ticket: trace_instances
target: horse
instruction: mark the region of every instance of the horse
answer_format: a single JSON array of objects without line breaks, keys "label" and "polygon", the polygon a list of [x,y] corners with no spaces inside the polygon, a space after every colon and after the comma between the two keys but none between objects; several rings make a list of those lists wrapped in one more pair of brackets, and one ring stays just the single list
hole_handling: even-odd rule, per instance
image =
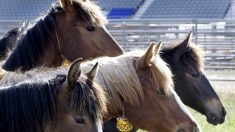
[{"label": "horse", "polygon": [[107,21],[99,7],[94,3],[88,0],[60,0],[60,2],[53,3],[51,8],[48,13],[43,16],[38,18],[34,24],[31,24],[22,37],[17,43],[17,47],[16,47],[3,65],[3,69],[10,71],[14,71],[18,69],[24,71],[40,66],[56,67],[62,64],[63,60],[67,60],[71,62],[78,58],[88,59],[106,55],[109,56],[115,56],[119,55],[123,53],[122,49],[109,33],[104,26],[107,22]]},{"label": "horse", "polygon": [[[214,125],[221,124],[225,121],[226,111],[218,96],[209,82],[207,78],[203,72],[204,66],[203,52],[197,45],[192,42],[192,33],[190,32],[185,39],[181,42],[175,44],[171,44],[171,46],[165,47],[161,49],[160,55],[164,61],[168,64],[174,76],[174,82],[175,90],[178,95],[184,104],[190,107],[204,115],[206,115],[208,123],[210,123]],[[116,124],[117,120],[114,118],[104,124],[104,130],[116,132],[117,131]]]},{"label": "horse", "polygon": [[[160,49],[160,45],[153,43],[146,51],[140,50],[129,52],[117,57],[103,57],[95,59],[91,61],[86,61],[81,64],[81,71],[83,74],[88,72],[88,70],[95,65],[95,62],[99,62],[99,70],[94,78],[94,81],[103,88],[107,101],[107,106],[108,110],[103,115],[103,121],[105,122],[113,117],[120,116],[125,116],[134,127],[144,129],[150,131],[162,131],[166,132],[181,131],[193,131],[198,132],[200,130],[196,122],[180,100],[173,88],[172,74],[165,62],[160,57],[158,53]],[[17,81],[27,80],[31,78],[31,71],[28,71],[21,75],[18,75],[10,72],[4,75],[4,76],[1,80],[1,85],[3,84],[8,85],[9,82],[17,83]],[[43,72],[48,74],[62,74],[66,71],[66,67],[58,67],[58,68],[51,70],[37,68],[38,71],[42,72],[37,74],[38,76],[43,75]],[[155,51],[155,46],[159,50]]]},{"label": "horse", "polygon": [[[154,43],[148,47],[147,51],[138,50],[129,52],[117,57],[104,57],[83,63],[81,66],[82,72],[87,72],[87,68],[93,67],[95,61],[99,61],[99,70],[94,80],[102,87],[107,94],[108,104],[107,103],[108,112],[104,116],[104,122],[113,117],[118,116],[125,116],[130,122],[134,127],[140,128],[149,131],[162,131],[166,132],[185,131],[185,132],[192,131],[200,131],[196,122],[185,107],[175,92],[173,88],[173,84],[172,75],[170,70],[165,63],[158,54],[161,46]],[[154,51],[156,46],[157,51]]]},{"label": "horse", "polygon": [[0,87],[0,131],[11,132],[16,132],[20,131],[27,132],[63,132],[67,131],[72,132],[89,132],[102,131],[102,123],[101,125],[102,112],[106,111],[106,99],[103,91],[93,80],[97,70],[97,64],[85,75],[81,75],[81,68],[80,70],[81,59],[77,59],[71,66],[69,70],[67,75],[63,74],[59,75],[54,74],[52,75],[44,75],[44,77],[40,76],[40,78],[37,77],[37,73],[32,74],[31,79],[21,82],[3,87]]},{"label": "horse", "polygon": [[162,57],[165,62],[168,63],[174,75],[175,85],[175,90],[183,102],[183,103],[201,113],[206,116],[208,122],[214,125],[221,124],[225,121],[226,111],[218,96],[211,85],[206,76],[203,72],[204,66],[203,53],[201,49],[192,42],[192,33],[190,32],[185,40],[178,44],[173,44],[172,46],[168,47],[162,49],[161,54]]},{"label": "horse", "polygon": [[27,28],[29,23],[28,22],[24,22],[22,26],[18,27],[16,27],[10,30],[6,33],[3,36],[0,40],[0,60],[4,60],[8,55],[9,51],[12,51],[15,47],[19,37],[20,39],[22,34],[23,34],[24,29],[25,31],[26,29]]}]

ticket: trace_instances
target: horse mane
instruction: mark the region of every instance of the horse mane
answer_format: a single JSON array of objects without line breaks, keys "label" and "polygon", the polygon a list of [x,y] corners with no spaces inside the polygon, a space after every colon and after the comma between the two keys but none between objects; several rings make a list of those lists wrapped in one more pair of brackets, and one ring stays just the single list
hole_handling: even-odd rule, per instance
[{"label": "horse mane", "polygon": [[8,51],[8,49],[12,49],[12,45],[9,43],[8,39],[11,35],[16,34],[17,34],[17,33],[19,29],[19,27],[15,27],[17,28],[14,28],[7,32],[0,40],[0,58],[4,58],[7,57]]},{"label": "horse mane", "polygon": [[61,76],[54,79],[47,81],[43,80],[35,82],[25,82],[15,85],[0,88],[0,112],[1,116],[0,129],[2,131],[19,131],[17,130],[26,131],[32,131],[39,132],[43,131],[44,125],[51,121],[55,118],[57,97],[62,84],[65,81],[66,77],[61,77]]},{"label": "horse mane", "polygon": [[[105,89],[104,91],[108,93],[111,98],[111,102],[108,103],[112,105],[113,111],[120,111],[120,108],[123,108],[123,103],[135,105],[138,105],[143,99],[144,94],[140,82],[139,78],[136,72],[136,69],[134,65],[134,61],[136,57],[140,57],[145,53],[141,50],[129,52],[117,57],[104,57],[100,58],[90,61],[85,62],[82,66],[82,71],[86,72],[96,63],[94,62],[99,62],[99,70],[95,79],[95,80],[101,87]],[[156,59],[152,61],[151,72],[151,76],[153,84],[153,88],[156,88],[156,91],[164,90],[168,96],[169,90],[173,85],[172,76],[171,72],[167,66],[166,63],[162,61],[160,57],[156,57]]]},{"label": "horse mane", "polygon": [[[55,22],[53,16],[56,13],[64,11],[59,2],[56,2],[45,16],[39,18],[35,23],[31,25],[31,28],[26,29],[25,34],[19,39],[21,40],[17,42],[17,47],[14,49],[12,53],[8,58],[3,66],[3,68],[9,71],[13,71],[16,69],[20,68],[24,71],[32,68],[36,66],[37,66],[39,60],[45,52],[45,50],[48,45],[48,43],[56,39],[55,36]],[[99,7],[94,3],[89,1],[85,2],[83,2],[79,0],[73,0],[73,5],[75,8],[79,16],[78,17],[81,21],[91,23],[89,24],[95,25],[102,26],[107,23],[107,21]]]},{"label": "horse mane", "polygon": [[[66,79],[66,75],[59,73],[64,73],[68,69],[64,68],[59,69],[59,72],[48,68],[46,72],[50,71],[54,74],[47,74],[43,73],[39,74],[39,70],[34,70],[29,73],[23,74],[18,77],[18,82],[21,79],[27,79],[23,82],[19,82],[13,85],[1,87],[0,93],[0,115],[1,115],[0,130],[12,131],[15,130],[30,131],[34,131],[39,130],[40,132],[43,131],[36,128],[44,128],[46,123],[55,120],[57,98],[58,94],[61,89],[62,85]],[[83,75],[81,75],[79,81],[76,85],[72,94],[71,95],[71,106],[74,110],[83,112],[88,116],[94,121],[101,118],[101,113],[106,111],[106,100],[105,95],[102,88],[101,88],[96,84]],[[8,79],[13,78],[14,73],[6,73]],[[15,77],[19,75],[19,73],[15,73]],[[7,124],[12,121],[15,123],[12,124]],[[25,119],[24,116],[30,117]],[[21,76],[27,76],[24,78]],[[3,116],[1,113],[5,113]]]},{"label": "horse mane", "polygon": [[108,22],[102,11],[100,7],[96,5],[97,4],[93,2],[88,0],[89,1],[83,2],[81,1],[83,0],[71,0],[73,4],[73,5],[77,11],[78,13],[78,17],[79,17],[81,21],[89,23],[93,25],[100,26],[104,26]]},{"label": "horse mane", "polygon": [[[189,67],[193,67],[197,69],[202,70],[204,69],[204,54],[201,48],[194,43],[192,42],[191,41],[187,49],[184,54],[180,57],[180,59],[183,65],[189,68]],[[173,54],[179,46],[182,43],[175,43],[177,44],[172,44],[171,46],[163,48],[161,52],[161,55],[163,58],[167,56],[173,56],[170,54]]]},{"label": "horse mane", "polygon": [[55,26],[54,19],[51,12],[45,16],[42,17],[33,24],[31,28],[29,28],[25,31],[26,33],[27,34],[23,35],[17,43],[17,47],[16,47],[8,58],[3,66],[3,68],[7,70],[14,71],[15,69],[22,68],[22,70],[27,70],[32,68],[33,67],[37,66],[37,64],[39,60],[45,52],[46,47],[47,47],[49,42],[53,41],[55,38]]}]

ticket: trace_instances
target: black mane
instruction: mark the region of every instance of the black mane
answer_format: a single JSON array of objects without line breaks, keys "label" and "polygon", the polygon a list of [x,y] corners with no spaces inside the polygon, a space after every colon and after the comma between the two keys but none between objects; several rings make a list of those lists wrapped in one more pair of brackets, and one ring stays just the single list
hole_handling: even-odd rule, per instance
[{"label": "black mane", "polygon": [[13,132],[17,131],[28,132],[42,132],[45,124],[46,124],[53,120],[56,113],[56,109],[57,97],[62,84],[66,78],[65,76],[59,76],[54,79],[48,80],[49,81],[26,82],[16,85],[6,87],[2,87],[0,91],[0,131],[7,132]]},{"label": "black mane", "polygon": [[55,22],[53,16],[55,12],[61,11],[61,6],[60,8],[59,4],[53,4],[57,6],[52,6],[52,7],[49,12],[46,16],[42,17],[38,20],[35,23],[31,28],[27,29],[26,34],[22,36],[23,37],[19,39],[21,40],[17,42],[17,46],[7,60],[3,66],[4,69],[8,71],[14,71],[20,68],[24,71],[32,68],[36,66],[37,66],[39,59],[44,55],[45,51],[44,51],[46,47],[47,47],[49,43],[55,40]]},{"label": "black mane", "polygon": [[18,28],[14,28],[7,32],[0,40],[0,59],[3,59],[7,57],[7,54],[9,49],[12,49],[12,44],[10,44],[9,39],[12,35],[17,35],[18,31],[19,28],[17,27]]},{"label": "black mane", "polygon": [[[202,69],[204,65],[203,64],[203,53],[201,49],[197,46],[195,44],[191,43],[188,47],[186,51],[181,55],[179,61],[187,68],[193,67],[193,68],[198,70]],[[175,52],[180,45],[181,43],[177,44],[173,44],[172,46],[163,48],[161,51],[161,54],[160,54],[164,61],[171,65],[172,61],[176,61],[175,60],[171,58],[176,55]]]},{"label": "black mane", "polygon": [[[48,122],[53,121],[56,115],[56,108],[57,98],[60,91],[62,85],[66,79],[66,75],[63,73],[67,73],[67,69],[62,69],[58,71],[52,68],[51,72],[49,71],[49,75],[42,72],[44,75],[32,70],[30,74],[22,74],[22,76],[31,76],[27,79],[25,77],[24,82],[8,84],[10,86],[0,87],[0,131],[13,132],[17,131],[32,132],[42,132],[42,130]],[[71,109],[84,113],[88,116],[96,123],[96,119],[101,119],[101,112],[103,108],[100,95],[102,92],[98,90],[101,89],[85,76],[81,75],[71,94],[69,102],[71,103]],[[17,74],[12,72],[11,74],[15,74],[15,76],[19,76]]]}]

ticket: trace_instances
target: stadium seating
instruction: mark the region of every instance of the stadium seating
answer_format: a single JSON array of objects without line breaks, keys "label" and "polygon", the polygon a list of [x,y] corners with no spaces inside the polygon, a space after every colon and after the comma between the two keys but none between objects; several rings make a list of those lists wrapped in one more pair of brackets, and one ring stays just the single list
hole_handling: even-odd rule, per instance
[{"label": "stadium seating", "polygon": [[133,15],[134,15],[137,10],[141,4],[142,4],[143,0],[98,0],[98,4],[102,7],[102,9],[110,13],[108,13],[108,17],[109,19],[116,18],[129,18]]},{"label": "stadium seating", "polygon": [[225,16],[229,8],[231,0],[154,0],[149,7],[140,18],[151,18],[170,19],[174,18],[179,19],[206,19],[223,19]]},{"label": "stadium seating", "polygon": [[108,17],[110,19],[117,19],[124,18],[128,18],[133,15],[134,15],[134,14],[136,10],[135,8],[123,8],[119,7],[121,8],[111,8],[113,9],[109,12]]},{"label": "stadium seating", "polygon": [[37,18],[40,15],[42,15],[47,12],[47,11],[50,7],[52,2],[56,1],[54,0],[0,0],[0,20],[29,20]]}]

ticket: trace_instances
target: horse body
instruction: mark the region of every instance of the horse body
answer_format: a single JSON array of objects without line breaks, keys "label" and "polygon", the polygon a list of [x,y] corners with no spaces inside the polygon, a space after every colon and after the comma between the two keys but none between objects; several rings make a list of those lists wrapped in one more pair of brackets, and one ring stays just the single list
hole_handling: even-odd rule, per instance
[{"label": "horse body", "polygon": [[93,3],[89,1],[75,0],[61,0],[60,3],[54,3],[50,11],[44,16],[38,19],[31,27],[26,30],[24,35],[17,42],[17,46],[6,61],[2,68],[9,71],[14,71],[20,68],[21,70],[25,71],[38,66],[42,66],[55,67],[61,65],[64,59],[72,61],[79,57],[84,59],[88,59],[105,55],[111,56],[115,56],[119,55],[123,53],[123,51],[112,37],[105,28],[106,20],[101,11],[100,8]]},{"label": "horse body", "polygon": [[[29,80],[12,85],[0,88],[0,106],[1,104],[0,115],[1,113],[0,131],[13,132],[19,131],[30,132],[63,132],[68,131],[72,132],[83,131],[88,131],[93,132],[102,130],[101,123],[101,112],[105,111],[106,108],[105,103],[105,99],[103,91],[98,85],[93,83],[92,79],[95,74],[89,75],[88,73],[87,76],[78,74],[76,73],[80,73],[80,66],[81,61],[79,60],[74,63],[70,68],[67,78],[65,74],[61,75],[44,75],[44,77],[38,78],[35,73],[30,75],[35,75]],[[93,67],[92,72],[96,72]]]}]

